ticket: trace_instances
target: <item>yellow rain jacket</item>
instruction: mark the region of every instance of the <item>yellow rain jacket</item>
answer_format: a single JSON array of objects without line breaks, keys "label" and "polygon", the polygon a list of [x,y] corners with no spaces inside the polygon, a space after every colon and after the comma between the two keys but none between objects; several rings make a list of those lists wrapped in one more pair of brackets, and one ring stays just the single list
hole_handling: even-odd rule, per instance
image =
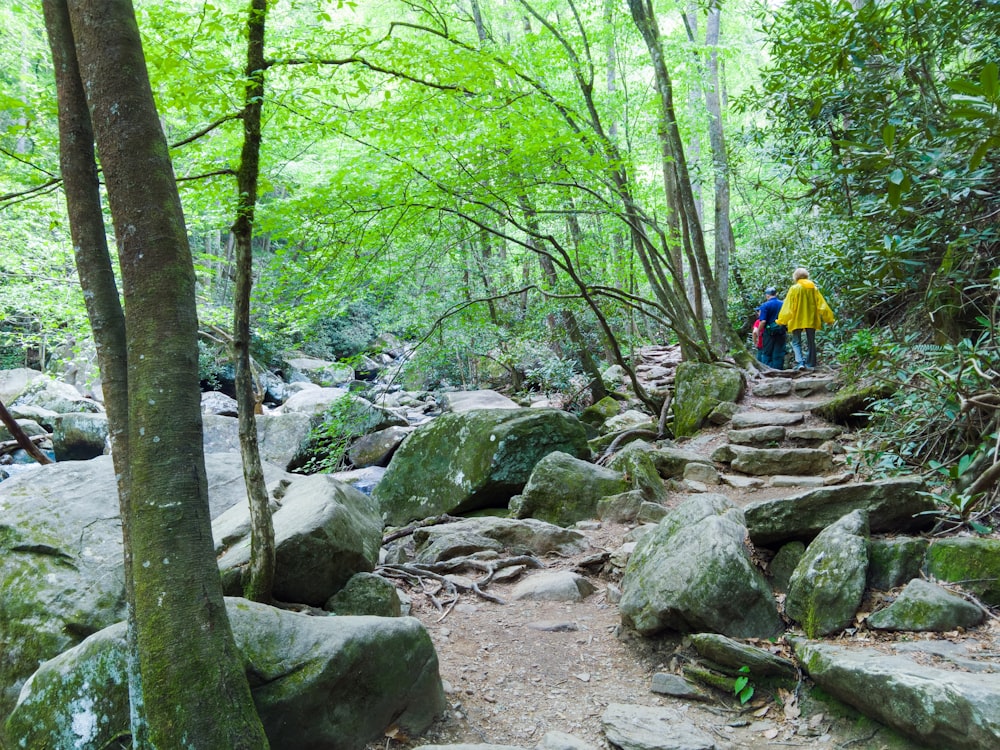
[{"label": "yellow rain jacket", "polygon": [[833,324],[835,319],[832,311],[814,283],[808,279],[799,279],[789,290],[783,303],[776,320],[778,324],[786,326],[789,331],[812,328],[818,330],[822,328],[822,323]]}]

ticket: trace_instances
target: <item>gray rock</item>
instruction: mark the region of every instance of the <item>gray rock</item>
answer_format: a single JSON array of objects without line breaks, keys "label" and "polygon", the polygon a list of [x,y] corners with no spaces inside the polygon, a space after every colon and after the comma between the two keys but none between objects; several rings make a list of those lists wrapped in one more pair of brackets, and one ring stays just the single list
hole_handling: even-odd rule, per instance
[{"label": "gray rock", "polygon": [[443,394],[440,398],[442,410],[446,412],[459,413],[482,409],[516,409],[520,408],[517,403],[505,396],[493,390],[484,389],[473,391],[456,391]]},{"label": "gray rock", "polygon": [[753,490],[761,488],[766,485],[766,479],[741,475],[721,474],[720,478],[723,483],[736,489]]},{"label": "gray rock", "polygon": [[[382,537],[382,525],[375,500],[327,475],[317,475],[297,476],[285,487],[281,503],[273,515],[276,557],[273,593],[277,600],[321,607],[357,573],[372,571],[377,561]],[[238,596],[242,591],[250,557],[249,507],[238,504],[213,522],[213,534],[225,593]],[[243,536],[235,534],[233,528],[246,529]]]},{"label": "gray rock", "polygon": [[752,387],[753,395],[759,397],[763,397],[786,396],[792,392],[792,381],[788,378],[779,378],[770,378],[755,382]]},{"label": "gray rock", "polygon": [[598,750],[597,748],[567,733],[555,731],[548,731],[542,738],[536,746],[534,750]]},{"label": "gray rock", "polygon": [[903,478],[808,490],[790,497],[755,502],[745,506],[744,510],[751,539],[755,545],[766,546],[796,539],[806,541],[811,539],[823,529],[855,509],[867,511],[871,532],[919,530],[929,527],[933,520],[929,515],[919,515],[935,508],[934,501],[921,494],[923,483],[920,479]]},{"label": "gray rock", "polygon": [[692,497],[664,518],[653,532],[642,536],[628,562],[622,581],[623,594],[620,606],[623,622],[645,635],[667,630],[686,632],[712,631],[738,637],[772,637],[783,629],[770,588],[760,572],[753,564],[744,543],[746,532],[740,513],[724,496],[706,494]]},{"label": "gray rock", "polygon": [[643,499],[643,492],[635,490],[628,491],[604,497],[598,502],[596,514],[599,519],[616,523],[627,523],[637,520],[644,503],[652,505]]},{"label": "gray rock", "polygon": [[685,468],[689,463],[696,463],[709,464],[708,460],[702,455],[693,451],[672,447],[657,448],[652,453],[656,468],[661,477],[668,479],[682,476]]},{"label": "gray rock", "polygon": [[708,633],[691,634],[691,643],[701,656],[721,666],[737,670],[743,667],[748,667],[753,677],[774,677],[795,683],[798,679],[798,672],[795,664],[791,661],[754,646],[736,641],[721,635]]},{"label": "gray rock", "polygon": [[981,608],[936,584],[915,578],[905,588],[897,599],[884,609],[874,613],[867,618],[868,625],[876,629],[898,631],[933,631],[942,632],[978,626],[986,616]]},{"label": "gray rock", "polygon": [[428,744],[415,746],[412,750],[529,750],[521,746],[506,745],[485,743],[456,743],[454,744]]},{"label": "gray rock", "polygon": [[651,523],[655,524],[660,522],[669,512],[667,508],[661,504],[643,501],[640,505],[639,510],[634,520],[639,523],[644,524]]},{"label": "gray rock", "polygon": [[785,437],[786,432],[786,428],[781,426],[766,426],[762,427],[729,430],[727,434],[728,442],[739,445],[759,446],[782,441]]},{"label": "gray rock", "polygon": [[786,435],[787,439],[795,441],[808,442],[822,442],[832,440],[840,436],[843,432],[842,427],[832,426],[820,427],[788,429]]},{"label": "gray rock", "polygon": [[523,491],[510,505],[511,515],[516,518],[534,518],[563,526],[570,526],[579,521],[598,517],[598,503],[603,497],[624,492],[628,486],[620,471],[602,467],[576,458],[564,452],[556,451],[541,458],[535,466]]},{"label": "gray rock", "polygon": [[395,451],[412,430],[397,425],[362,436],[351,444],[348,454],[349,460],[354,467],[361,468],[372,466],[387,467]]},{"label": "gray rock", "polygon": [[[303,413],[284,413],[276,414],[256,415],[258,446],[262,461],[280,466],[286,470],[297,468],[304,463],[308,454],[311,425],[309,416]],[[238,418],[231,416],[203,414],[203,438],[205,453],[240,453]]]},{"label": "gray rock", "polygon": [[[29,437],[48,435],[48,431],[33,419],[27,418],[14,418],[23,433]],[[12,433],[6,426],[0,423],[0,441],[8,441],[13,439]],[[60,416],[53,413],[54,418]]]},{"label": "gray rock", "polygon": [[9,408],[14,405],[20,395],[25,391],[28,386],[36,381],[48,378],[44,373],[27,368],[14,368],[6,370],[0,370],[0,401]]},{"label": "gray rock", "polygon": [[832,469],[832,460],[830,454],[819,449],[799,448],[755,448],[737,445],[732,447],[734,457],[731,462],[732,469],[742,473],[757,476],[784,474],[789,475],[812,475],[821,474]]},{"label": "gray rock", "polygon": [[791,476],[775,475],[770,478],[770,486],[778,488],[815,488],[827,486],[826,477],[820,476]]},{"label": "gray rock", "polygon": [[88,460],[103,455],[108,447],[108,422],[105,414],[76,412],[61,414],[54,419],[54,431],[52,435],[53,448],[57,461],[80,460]]},{"label": "gray rock", "polygon": [[350,392],[345,388],[312,386],[294,390],[281,407],[281,413],[285,414],[295,412],[310,415],[320,415],[327,411],[335,402],[348,396]]},{"label": "gray rock", "polygon": [[769,567],[772,585],[775,590],[781,592],[786,592],[792,574],[805,553],[805,545],[797,540],[782,545],[771,561]]},{"label": "gray rock", "polygon": [[54,380],[46,376],[39,378],[31,379],[12,403],[12,407],[33,406],[50,410],[60,414],[77,412],[92,413],[104,413],[104,407],[96,401],[83,397],[78,390],[69,384]]},{"label": "gray rock", "polygon": [[654,502],[664,502],[668,497],[666,487],[660,474],[657,463],[657,451],[654,447],[642,440],[638,440],[628,444],[614,456],[610,462],[609,467],[623,474],[631,489],[641,492],[645,499]]},{"label": "gray rock", "polygon": [[714,425],[719,426],[723,425],[730,421],[737,412],[739,408],[737,404],[733,402],[722,402],[715,407],[709,414],[707,418],[708,422]]},{"label": "gray rock", "polygon": [[703,690],[680,675],[661,672],[653,673],[650,688],[651,692],[687,700],[709,700],[710,696]]},{"label": "gray rock", "polygon": [[[392,725],[409,734],[420,734],[445,707],[436,654],[424,627],[414,618],[316,617],[276,609],[240,599],[228,599],[227,607],[236,642],[245,662],[256,708],[272,748],[324,747],[333,750],[352,750],[378,738]],[[125,681],[125,628],[122,622],[93,635],[77,647],[42,665],[26,686],[8,723],[8,733],[28,747],[79,748],[84,750],[110,747],[129,730],[128,690]]]},{"label": "gray rock", "polygon": [[794,395],[801,397],[808,396],[817,393],[828,392],[832,390],[835,384],[835,378],[829,377],[812,377],[810,378],[800,378],[793,381],[792,388]]},{"label": "gray rock", "polygon": [[238,405],[235,399],[223,393],[216,391],[209,391],[201,393],[201,410],[203,414],[210,414],[234,417],[238,416]]},{"label": "gray rock", "polygon": [[612,745],[625,750],[717,750],[717,745],[710,737],[684,718],[682,713],[672,708],[617,704],[610,704],[602,717],[602,725],[606,738]]},{"label": "gray rock", "polygon": [[888,590],[904,584],[919,576],[929,543],[927,539],[916,537],[891,537],[871,540],[869,548],[870,559],[868,577],[868,587],[879,590]]},{"label": "gray rock", "polygon": [[395,585],[378,575],[362,572],[351,577],[345,586],[326,602],[323,608],[328,611],[341,616],[362,616],[401,617],[401,603]]},{"label": "gray rock", "polygon": [[770,426],[788,426],[803,423],[805,414],[774,411],[775,412],[743,412],[734,416],[732,423],[733,429],[756,428]]},{"label": "gray rock", "polygon": [[709,414],[722,402],[739,402],[745,391],[745,382],[741,372],[733,368],[694,362],[683,362],[676,367],[675,384],[675,395],[673,403],[674,419],[674,434],[680,438],[695,434]]},{"label": "gray rock", "polygon": [[548,571],[532,574],[514,586],[511,595],[514,600],[549,601],[564,602],[580,602],[596,590],[594,586],[585,578],[569,571]]},{"label": "gray rock", "polygon": [[852,623],[864,593],[868,567],[867,522],[863,511],[853,511],[820,533],[809,546],[791,577],[785,601],[785,613],[800,624],[808,637],[815,638],[838,632]]},{"label": "gray rock", "polygon": [[735,457],[734,445],[724,444],[717,447],[711,454],[711,460],[715,462],[724,463],[730,463]]},{"label": "gray rock", "polygon": [[970,750],[993,750],[1000,745],[1000,674],[974,674],[925,666],[903,656],[887,656],[875,649],[850,649],[823,643],[796,643],[796,654],[810,676],[822,689],[868,716],[895,728],[904,734],[930,747]]},{"label": "gray rock", "polygon": [[529,554],[540,557],[553,552],[563,556],[570,556],[587,550],[590,546],[586,537],[578,531],[564,528],[533,519],[516,519],[489,517],[465,519],[461,521],[416,529],[413,535],[417,561],[426,563],[435,562],[490,549],[511,554]]},{"label": "gray rock", "polygon": [[345,363],[331,362],[316,358],[303,356],[291,358],[286,361],[290,368],[313,384],[323,387],[335,386],[354,379],[355,375],[353,368]]},{"label": "gray rock", "polygon": [[[23,680],[42,662],[77,644],[87,636],[124,618],[124,581],[119,503],[111,456],[39,466],[28,474],[0,482],[0,515],[3,531],[0,535],[0,633],[0,715],[6,715],[12,707]],[[210,510],[214,515],[236,504],[246,504],[246,493],[239,454],[215,455],[206,455]],[[269,464],[264,464],[265,477],[275,489],[287,475]]]},{"label": "gray rock", "polygon": [[596,403],[583,409],[580,415],[580,421],[599,430],[606,420],[620,413],[620,403],[615,399],[609,396],[606,396]]},{"label": "gray rock", "polygon": [[621,413],[613,415],[606,419],[599,431],[600,433],[605,435],[613,433],[619,433],[634,429],[647,428],[651,426],[655,429],[655,425],[649,414],[632,409],[630,409]]},{"label": "gray rock", "polygon": [[21,406],[8,406],[8,410],[16,420],[29,420],[35,422],[48,432],[52,432],[54,429],[55,418],[59,415],[51,410],[29,405],[23,405]]},{"label": "gray rock", "polygon": [[387,525],[397,525],[443,513],[461,513],[481,508],[506,506],[510,498],[521,491],[538,461],[552,452],[561,451],[578,458],[590,457],[584,426],[573,416],[558,410],[525,408],[480,410],[457,414],[446,414],[416,429],[396,452],[384,478],[374,491]]},{"label": "gray rock", "polygon": [[721,483],[721,479],[717,470],[710,465],[698,463],[690,463],[685,468],[683,478],[686,481],[693,481],[702,483],[708,485],[717,485]]}]

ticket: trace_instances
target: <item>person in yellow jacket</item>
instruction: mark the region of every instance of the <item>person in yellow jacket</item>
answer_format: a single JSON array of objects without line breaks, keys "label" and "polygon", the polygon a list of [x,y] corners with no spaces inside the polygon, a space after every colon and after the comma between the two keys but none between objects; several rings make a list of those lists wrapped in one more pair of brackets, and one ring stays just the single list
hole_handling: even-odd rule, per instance
[{"label": "person in yellow jacket", "polygon": [[[776,321],[780,325],[785,325],[792,335],[791,345],[795,356],[797,370],[814,369],[816,365],[816,350],[815,335],[817,330],[822,328],[823,322],[831,326],[835,321],[832,311],[815,284],[809,278],[808,270],[800,267],[793,272],[794,283],[788,291]],[[803,331],[806,335],[808,351],[803,357],[802,340]]]}]

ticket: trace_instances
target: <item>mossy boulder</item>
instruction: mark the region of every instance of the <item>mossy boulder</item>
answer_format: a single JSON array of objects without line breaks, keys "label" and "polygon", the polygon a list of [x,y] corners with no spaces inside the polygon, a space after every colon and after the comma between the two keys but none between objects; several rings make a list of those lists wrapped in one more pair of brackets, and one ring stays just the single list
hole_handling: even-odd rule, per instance
[{"label": "mossy boulder", "polygon": [[868,587],[879,590],[888,590],[907,583],[920,575],[929,542],[925,538],[900,536],[887,538],[871,539],[869,549]]},{"label": "mossy boulder", "polygon": [[372,573],[362,572],[352,576],[345,586],[326,602],[324,606],[325,610],[341,616],[364,616],[397,617],[402,614],[401,602],[395,586],[388,580]]},{"label": "mossy boulder", "polygon": [[656,450],[649,444],[641,440],[630,443],[613,457],[609,465],[613,469],[621,473],[630,490],[635,490],[641,493],[646,501],[659,502],[665,501],[668,495],[666,487],[658,471],[656,457]]},{"label": "mossy boulder", "polygon": [[771,591],[761,572],[753,564],[744,542],[746,531],[740,511],[722,495],[704,494],[692,497],[664,518],[654,530],[641,538],[627,564],[622,581],[622,596],[619,606],[623,622],[645,636],[668,630],[683,632],[715,632],[734,637],[773,637],[783,629]]},{"label": "mossy boulder", "polygon": [[511,515],[515,518],[534,518],[562,526],[570,526],[578,521],[596,518],[599,501],[604,497],[624,492],[628,486],[621,472],[584,461],[558,450],[541,458],[535,467],[522,493],[511,501]]},{"label": "mossy boulder", "polygon": [[869,616],[866,621],[870,627],[883,630],[924,632],[929,631],[943,632],[976,626],[984,620],[985,614],[981,608],[936,584],[920,579],[913,579],[896,599],[887,607]]},{"label": "mossy boulder", "polygon": [[472,411],[460,414],[445,414],[414,431],[395,453],[385,475],[374,492],[387,525],[397,525],[443,513],[461,513],[483,508],[506,506],[511,497],[522,490],[539,460],[552,452],[560,451],[577,458],[590,458],[584,426],[574,416],[558,410],[525,408]]},{"label": "mossy boulder", "polygon": [[[227,599],[227,609],[237,645],[245,663],[254,702],[272,748],[324,747],[333,750],[359,750],[393,725],[410,736],[422,733],[445,707],[436,652],[424,627],[414,618],[317,617],[282,610],[239,599]],[[5,727],[13,746],[91,750],[116,746],[113,741],[129,733],[128,690],[125,677],[125,625],[121,622],[90,637],[79,646],[43,664],[27,684]]]},{"label": "mossy boulder", "polygon": [[696,433],[706,419],[722,402],[739,402],[745,391],[745,381],[741,372],[734,368],[710,364],[691,362],[683,362],[676,368],[675,385],[675,395],[673,404],[674,420],[673,434],[678,437],[690,436]]},{"label": "mossy boulder", "polygon": [[924,569],[926,573],[941,581],[959,583],[968,591],[976,595],[986,604],[991,606],[1000,605],[1000,538],[956,537],[936,540],[927,550]]},{"label": "mossy boulder", "polygon": [[791,577],[785,602],[785,613],[800,624],[808,637],[815,638],[839,632],[852,623],[864,593],[868,566],[868,528],[866,515],[860,511],[853,511],[820,533],[809,546]]},{"label": "mossy boulder", "polygon": [[873,402],[891,396],[895,390],[894,386],[883,384],[874,384],[843,389],[827,402],[812,409],[813,414],[833,423],[851,427],[864,427],[868,421],[867,412]]},{"label": "mossy boulder", "polygon": [[583,409],[579,416],[580,421],[597,429],[601,427],[606,420],[616,415],[620,412],[620,403],[610,396],[606,396],[596,403]]}]

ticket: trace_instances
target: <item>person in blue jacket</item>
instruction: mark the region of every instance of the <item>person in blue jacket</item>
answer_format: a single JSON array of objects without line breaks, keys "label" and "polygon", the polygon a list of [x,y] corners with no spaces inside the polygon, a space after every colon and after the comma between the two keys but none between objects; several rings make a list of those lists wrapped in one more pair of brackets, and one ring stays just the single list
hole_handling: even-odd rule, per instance
[{"label": "person in blue jacket", "polygon": [[787,335],[786,327],[776,322],[783,303],[777,296],[777,289],[770,285],[765,291],[766,300],[760,307],[759,319],[763,327],[763,345],[761,361],[766,365],[779,370],[784,369],[785,350]]}]

